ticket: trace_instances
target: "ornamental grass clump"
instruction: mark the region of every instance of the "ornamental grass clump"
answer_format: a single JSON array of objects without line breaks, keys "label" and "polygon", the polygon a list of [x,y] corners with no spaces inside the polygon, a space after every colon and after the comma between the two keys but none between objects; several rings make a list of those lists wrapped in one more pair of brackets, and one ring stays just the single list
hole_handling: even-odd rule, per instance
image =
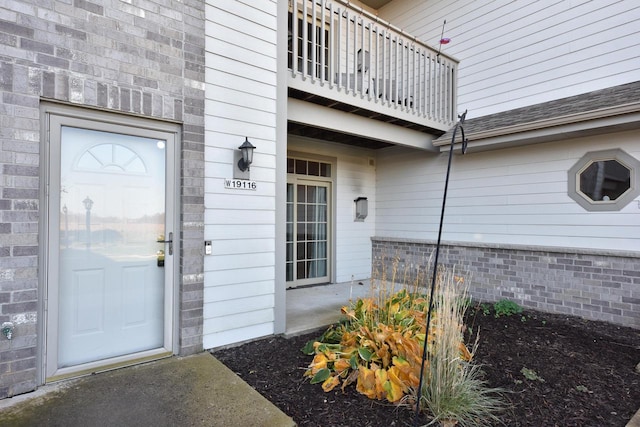
[{"label": "ornamental grass clump", "polygon": [[437,313],[437,321],[432,333],[436,338],[427,353],[423,385],[420,395],[420,406],[423,411],[432,415],[433,419],[429,425],[440,423],[445,426],[482,426],[492,423],[501,423],[496,414],[506,407],[502,397],[503,389],[488,388],[479,365],[472,362],[472,357],[478,346],[478,334],[471,348],[471,357],[461,357],[458,348],[462,331],[464,327],[463,319],[469,304],[466,287],[460,282],[454,284],[455,280],[451,275],[444,275],[440,283],[437,300],[434,301]]}]

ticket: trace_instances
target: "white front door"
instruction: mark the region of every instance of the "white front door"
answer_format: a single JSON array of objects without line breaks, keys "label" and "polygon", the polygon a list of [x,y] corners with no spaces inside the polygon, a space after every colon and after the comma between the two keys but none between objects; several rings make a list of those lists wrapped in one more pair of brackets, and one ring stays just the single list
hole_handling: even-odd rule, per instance
[{"label": "white front door", "polygon": [[52,115],[50,121],[49,255],[46,378],[69,375],[171,351],[172,335],[173,256],[177,245],[173,240],[173,167],[168,167],[174,160],[175,134],[147,129]]}]

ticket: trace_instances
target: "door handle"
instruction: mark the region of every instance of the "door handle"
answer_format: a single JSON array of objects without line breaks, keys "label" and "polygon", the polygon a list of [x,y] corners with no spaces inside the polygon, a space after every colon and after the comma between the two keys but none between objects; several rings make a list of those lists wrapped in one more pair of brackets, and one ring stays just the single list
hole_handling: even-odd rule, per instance
[{"label": "door handle", "polygon": [[169,243],[168,254],[171,255],[173,254],[173,232],[170,232],[169,235],[169,239],[167,240],[164,239],[164,235],[160,235],[157,240],[158,243]]}]

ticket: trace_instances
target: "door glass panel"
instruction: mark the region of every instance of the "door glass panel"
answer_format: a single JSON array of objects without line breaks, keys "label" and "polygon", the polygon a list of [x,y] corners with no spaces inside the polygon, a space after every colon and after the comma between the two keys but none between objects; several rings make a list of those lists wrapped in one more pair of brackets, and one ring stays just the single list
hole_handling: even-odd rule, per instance
[{"label": "door glass panel", "polygon": [[307,195],[307,199],[306,202],[311,204],[315,202],[316,202],[316,187],[312,186],[306,186],[307,192],[306,190]]},{"label": "door glass panel", "polygon": [[327,264],[326,260],[318,260],[317,263],[317,275],[319,276],[323,276],[327,275],[326,262]]},{"label": "door glass panel", "polygon": [[318,187],[317,190],[317,202],[321,204],[326,204],[327,202],[327,188],[323,187]]},{"label": "door glass panel", "polygon": [[164,342],[164,272],[158,256],[166,247],[159,242],[165,231],[165,142],[155,139],[63,126],[61,130],[60,153],[60,193],[59,254],[58,367],[66,367],[162,347]]}]

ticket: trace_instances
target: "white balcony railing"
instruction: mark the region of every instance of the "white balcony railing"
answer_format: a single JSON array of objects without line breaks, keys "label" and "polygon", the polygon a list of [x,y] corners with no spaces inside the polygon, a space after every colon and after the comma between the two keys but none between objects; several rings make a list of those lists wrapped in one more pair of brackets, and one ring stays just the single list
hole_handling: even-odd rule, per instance
[{"label": "white balcony railing", "polygon": [[367,12],[349,5],[341,0],[289,0],[289,40],[288,65],[291,72],[289,86],[305,92],[353,105],[357,108],[442,130],[446,130],[454,123],[456,116],[457,61],[435,50]]}]

